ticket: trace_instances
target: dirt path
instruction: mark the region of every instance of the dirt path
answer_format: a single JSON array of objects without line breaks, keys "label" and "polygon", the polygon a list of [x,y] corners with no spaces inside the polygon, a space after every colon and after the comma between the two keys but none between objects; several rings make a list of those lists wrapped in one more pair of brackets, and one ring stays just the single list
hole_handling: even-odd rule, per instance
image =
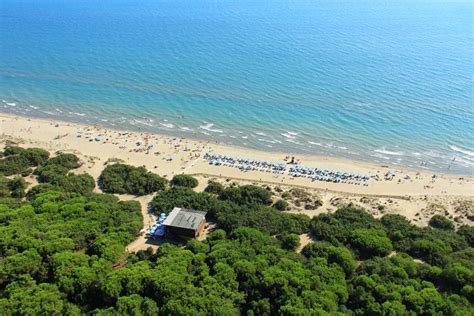
[{"label": "dirt path", "polygon": [[153,198],[153,194],[144,196],[138,197],[131,195],[116,195],[119,199],[123,201],[127,201],[134,200],[139,202],[141,206],[142,215],[143,219],[143,223],[142,234],[138,235],[136,239],[126,246],[126,251],[131,253],[136,252],[140,250],[145,250],[151,246],[155,252],[159,245],[151,240],[145,239],[145,230],[149,229],[156,221],[155,217],[149,210],[149,204]]}]

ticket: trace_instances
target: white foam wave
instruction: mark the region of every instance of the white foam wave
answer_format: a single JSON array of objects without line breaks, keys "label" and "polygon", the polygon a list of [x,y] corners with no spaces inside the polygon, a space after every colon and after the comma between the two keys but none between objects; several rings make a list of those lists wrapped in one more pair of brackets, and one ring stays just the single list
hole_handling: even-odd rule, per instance
[{"label": "white foam wave", "polygon": [[5,102],[5,104],[12,107],[16,107],[17,104],[14,102]]},{"label": "white foam wave", "polygon": [[298,136],[299,134],[300,133],[289,131],[286,132],[286,133],[293,136]]},{"label": "white foam wave", "polygon": [[257,132],[254,134],[261,136],[267,136],[267,134],[263,132]]},{"label": "white foam wave", "polygon": [[40,108],[38,107],[33,105],[29,105],[29,107],[36,110]]},{"label": "white foam wave", "polygon": [[385,155],[396,156],[403,156],[404,154],[404,152],[399,152],[387,150],[386,151],[385,147],[380,148],[382,149],[375,149],[374,152]]},{"label": "white foam wave", "polygon": [[454,145],[450,145],[449,148],[454,151],[457,152],[464,154],[471,157],[474,157],[474,151],[471,151],[464,148],[460,148],[460,147]]},{"label": "white foam wave", "polygon": [[210,132],[221,133],[224,131],[220,129],[215,129],[211,128],[215,125],[213,123],[209,123],[205,125],[201,125],[200,128]]},{"label": "white foam wave", "polygon": [[170,129],[174,128],[174,125],[171,123],[158,123],[161,125],[167,128],[171,128]]},{"label": "white foam wave", "polygon": [[183,131],[192,131],[192,129],[188,127],[184,126],[179,126],[179,129]]},{"label": "white foam wave", "polygon": [[377,153],[370,156],[386,160],[390,160],[391,158],[386,156],[379,153]]},{"label": "white foam wave", "polygon": [[143,125],[152,127],[153,125],[149,120],[145,121],[136,119],[134,119],[134,122],[138,123]]},{"label": "white foam wave", "polygon": [[85,113],[75,112],[69,112],[70,115],[74,115],[83,117],[87,115]]},{"label": "white foam wave", "polygon": [[295,139],[296,137],[295,135],[289,134],[288,132],[286,133],[281,133],[280,135],[288,139]]},{"label": "white foam wave", "polygon": [[309,144],[323,147],[323,144],[316,142],[308,141]]},{"label": "white foam wave", "polygon": [[457,157],[455,161],[456,163],[460,163],[462,165],[467,167],[471,167],[474,166],[474,162],[467,159],[465,159]]},{"label": "white foam wave", "polygon": [[293,143],[297,145],[301,145],[303,144],[293,139],[286,139],[287,142],[289,142]]},{"label": "white foam wave", "polygon": [[274,144],[275,144],[279,142],[275,140],[271,140],[262,138],[258,138],[257,140],[262,142]]}]

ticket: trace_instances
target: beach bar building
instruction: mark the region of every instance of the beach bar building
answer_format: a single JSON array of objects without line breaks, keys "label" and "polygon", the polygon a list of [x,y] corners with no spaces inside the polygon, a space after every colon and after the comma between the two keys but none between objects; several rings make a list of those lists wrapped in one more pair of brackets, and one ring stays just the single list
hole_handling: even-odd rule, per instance
[{"label": "beach bar building", "polygon": [[168,215],[163,224],[166,228],[167,234],[180,236],[183,237],[187,237],[196,238],[203,232],[206,222],[205,218],[206,212],[189,209],[175,207]]}]

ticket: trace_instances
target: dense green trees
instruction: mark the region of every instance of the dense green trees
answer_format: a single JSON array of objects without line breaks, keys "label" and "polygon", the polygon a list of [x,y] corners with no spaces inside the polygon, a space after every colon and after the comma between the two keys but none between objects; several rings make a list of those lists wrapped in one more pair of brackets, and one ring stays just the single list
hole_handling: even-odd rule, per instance
[{"label": "dense green trees", "polygon": [[[271,191],[253,186],[225,188],[218,186],[205,192],[195,192],[190,187],[175,186],[159,191],[151,206],[158,212],[167,212],[177,205],[206,211],[219,227],[204,241],[191,240],[183,247],[164,242],[156,252],[146,250],[127,256],[123,249],[141,228],[142,222],[139,202],[121,202],[113,195],[93,193],[94,181],[88,174],[77,175],[69,172],[79,161],[68,155],[40,162],[37,173],[45,181],[29,190],[25,199],[13,192],[24,189],[24,180],[20,177],[0,178],[0,315],[255,315],[472,315],[474,311],[474,271],[473,226],[462,226],[457,232],[451,229],[445,217],[431,227],[422,228],[412,225],[405,217],[389,214],[378,220],[363,210],[351,207],[342,208],[331,214],[322,214],[314,218],[277,211],[271,204]],[[143,188],[141,180],[146,171],[120,167],[109,174],[113,180],[122,170],[135,181],[133,188]],[[299,245],[299,234],[311,232],[316,241],[307,244],[300,255],[294,251]],[[26,157],[22,148],[12,147],[5,151],[5,157]],[[119,175],[117,181],[129,181]]]},{"label": "dense green trees", "polygon": [[191,188],[194,188],[198,186],[198,180],[191,176],[183,174],[178,174],[180,175],[175,175],[170,182],[171,185],[175,186],[179,186]]},{"label": "dense green trees", "polygon": [[10,197],[15,198],[21,198],[25,196],[25,190],[27,186],[26,182],[22,177],[18,177],[18,176],[12,179],[5,178],[0,176],[0,198]]},{"label": "dense green trees", "polygon": [[287,210],[289,206],[289,203],[286,201],[282,199],[276,201],[273,205],[274,208],[281,211]]},{"label": "dense green trees", "polygon": [[205,192],[216,194],[218,195],[222,193],[224,189],[224,186],[220,183],[219,182],[210,180],[208,183],[207,187],[205,188]]},{"label": "dense green trees", "polygon": [[221,196],[217,197],[206,192],[198,193],[189,188],[183,187],[172,187],[156,195],[151,204],[156,213],[169,212],[175,207],[181,207],[194,209],[208,212],[208,217],[213,219],[225,230],[230,231],[235,228],[245,226],[253,227],[272,235],[288,233],[295,233],[300,234],[306,232],[309,222],[309,217],[298,214],[291,214],[279,212],[271,207],[267,206],[271,200],[271,193],[265,189],[253,186],[245,186],[226,189]]},{"label": "dense green trees", "polygon": [[447,218],[441,215],[435,215],[430,219],[429,224],[430,226],[436,228],[446,230],[454,230],[454,224]]},{"label": "dense green trees", "polygon": [[106,193],[110,193],[142,195],[148,194],[165,189],[167,182],[165,179],[153,173],[149,172],[143,167],[138,167],[122,164],[114,164],[112,165],[108,165],[102,172],[98,180],[99,187]]},{"label": "dense green trees", "polygon": [[7,176],[18,174],[26,170],[31,167],[35,167],[40,165],[44,163],[48,160],[49,156],[49,152],[43,149],[37,148],[31,148],[25,149],[20,147],[12,146],[7,146],[3,153],[3,157],[0,161],[0,174]]},{"label": "dense green trees", "polygon": [[386,235],[385,231],[381,230],[373,229],[357,229],[352,232],[349,242],[352,247],[357,250],[360,257],[365,258],[376,256],[386,256],[391,252],[392,248],[392,244],[390,239]]}]

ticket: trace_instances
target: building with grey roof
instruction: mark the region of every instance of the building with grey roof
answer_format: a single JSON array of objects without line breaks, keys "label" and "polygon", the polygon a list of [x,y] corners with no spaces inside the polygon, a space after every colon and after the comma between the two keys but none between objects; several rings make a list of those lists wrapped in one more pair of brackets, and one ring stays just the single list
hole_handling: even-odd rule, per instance
[{"label": "building with grey roof", "polygon": [[166,226],[167,234],[171,234],[180,236],[185,237],[197,237],[203,232],[206,221],[205,216],[206,212],[189,209],[175,207],[168,215],[163,225]]}]

